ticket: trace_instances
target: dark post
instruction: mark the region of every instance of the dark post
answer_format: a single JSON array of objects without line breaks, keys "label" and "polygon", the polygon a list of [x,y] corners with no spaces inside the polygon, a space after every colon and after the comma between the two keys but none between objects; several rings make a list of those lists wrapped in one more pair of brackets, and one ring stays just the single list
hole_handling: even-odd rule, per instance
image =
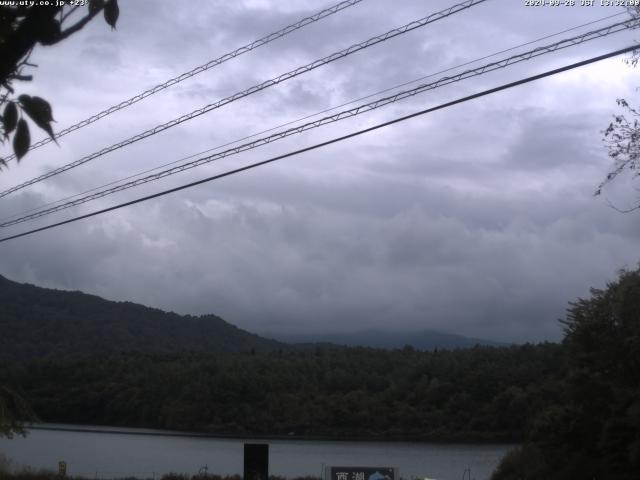
[{"label": "dark post", "polygon": [[268,480],[268,468],[269,444],[244,444],[244,480]]}]

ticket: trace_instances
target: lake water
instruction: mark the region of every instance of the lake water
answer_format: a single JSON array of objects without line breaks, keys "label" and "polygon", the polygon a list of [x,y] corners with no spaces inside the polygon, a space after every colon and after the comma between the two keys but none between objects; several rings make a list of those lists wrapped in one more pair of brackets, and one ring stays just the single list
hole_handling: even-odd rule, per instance
[{"label": "lake water", "polygon": [[[57,461],[64,460],[68,463],[67,474],[97,478],[110,478],[135,475],[140,478],[158,478],[162,473],[175,472],[194,474],[206,465],[210,473],[229,474],[243,474],[243,444],[252,439],[223,439],[207,437],[177,436],[170,432],[136,429],[109,429],[97,427],[100,431],[94,432],[82,427],[59,426],[63,428],[80,428],[84,431],[69,431],[32,429],[26,438],[17,437],[12,440],[0,439],[0,453],[9,458],[15,465],[41,469],[57,469]],[[406,479],[427,477],[439,480],[461,480],[466,469],[471,468],[471,479],[486,480],[511,445],[448,444],[428,443],[308,441],[299,440],[255,440],[255,443],[270,443],[270,474],[289,477],[309,475],[320,476],[323,466],[382,466],[397,467],[399,476]]]}]

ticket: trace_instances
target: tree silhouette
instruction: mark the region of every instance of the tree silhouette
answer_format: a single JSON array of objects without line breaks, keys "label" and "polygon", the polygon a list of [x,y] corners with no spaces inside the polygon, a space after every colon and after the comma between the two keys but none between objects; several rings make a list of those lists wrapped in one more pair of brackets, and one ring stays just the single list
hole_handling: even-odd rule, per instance
[{"label": "tree silhouette", "polygon": [[565,335],[563,346],[567,356],[567,369],[556,395],[551,396],[546,408],[533,420],[523,446],[515,450],[502,461],[491,480],[556,480],[575,479],[636,480],[640,469],[640,354],[640,267],[632,271],[621,271],[617,280],[608,284],[605,290],[592,289],[590,298],[577,300],[571,303],[564,325]]},{"label": "tree silhouette", "polygon": [[13,390],[5,386],[0,385],[0,437],[6,437],[11,438],[16,434],[20,434],[24,435],[22,420],[34,420],[35,416],[29,405],[24,401],[22,397]]},{"label": "tree silhouette", "polygon": [[[28,118],[55,140],[55,136],[51,124],[54,120],[52,108],[48,101],[38,96],[17,95],[13,82],[31,81],[33,76],[24,72],[29,68],[37,67],[28,61],[33,50],[37,45],[50,46],[59,43],[80,30],[97,15],[102,12],[107,23],[114,29],[119,15],[118,0],[91,0],[87,2],[77,2],[87,6],[87,10],[78,18],[80,12],[80,5],[39,6],[11,5],[0,5],[0,113],[0,142],[4,143],[12,139],[14,153],[18,162],[28,152],[31,140]],[[23,433],[21,420],[33,418],[29,408],[19,394],[6,386],[0,384],[0,437]],[[6,161],[0,156],[0,167],[6,165]],[[74,23],[70,23],[70,19],[75,19]]]},{"label": "tree silhouette", "polygon": [[[604,131],[604,141],[607,146],[609,155],[614,161],[614,168],[608,173],[603,181],[598,186],[595,192],[596,196],[601,194],[604,187],[621,174],[628,172],[635,177],[640,176],[640,111],[636,108],[632,107],[627,100],[621,98],[616,101],[625,113],[615,114],[613,120]],[[626,60],[629,65],[636,67],[640,59],[640,49],[634,51],[630,59]],[[640,5],[626,8],[630,15],[635,18],[640,18]],[[640,202],[635,206],[626,210],[617,210],[627,212],[640,209]]]},{"label": "tree silhouette", "polygon": [[[54,120],[52,108],[48,101],[38,96],[17,95],[13,84],[17,81],[30,81],[34,77],[25,70],[37,66],[29,63],[29,58],[36,45],[49,46],[57,44],[79,31],[102,11],[105,21],[114,29],[120,12],[117,0],[91,0],[87,2],[76,2],[87,6],[87,10],[78,18],[80,5],[40,6],[6,5],[0,7],[0,110],[1,114],[0,131],[0,141],[3,143],[12,137],[13,151],[18,161],[28,152],[31,142],[28,118],[55,140],[55,136],[51,124]],[[6,161],[0,157],[0,165],[5,167]]]}]

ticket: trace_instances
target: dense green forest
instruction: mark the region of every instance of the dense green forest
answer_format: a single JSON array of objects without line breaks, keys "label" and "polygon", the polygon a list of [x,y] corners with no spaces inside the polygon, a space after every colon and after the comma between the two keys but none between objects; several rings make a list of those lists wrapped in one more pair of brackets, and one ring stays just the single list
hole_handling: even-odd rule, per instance
[{"label": "dense green forest", "polygon": [[0,382],[19,387],[42,421],[148,427],[202,431],[223,434],[301,435],[307,436],[466,440],[519,440],[533,415],[543,407],[551,392],[555,391],[564,360],[558,344],[502,348],[484,347],[452,351],[420,352],[410,348],[393,351],[362,348],[318,348],[308,351],[165,355],[133,354],[62,361],[46,360],[27,364],[10,364],[1,375]]},{"label": "dense green forest", "polygon": [[572,304],[564,324],[566,333],[562,346],[567,359],[566,370],[555,394],[545,399],[546,406],[529,424],[525,443],[505,458],[492,480],[564,480],[569,479],[636,480],[640,477],[640,269],[634,271],[621,272],[620,278],[608,285],[605,290],[592,290],[591,298],[578,300]]}]

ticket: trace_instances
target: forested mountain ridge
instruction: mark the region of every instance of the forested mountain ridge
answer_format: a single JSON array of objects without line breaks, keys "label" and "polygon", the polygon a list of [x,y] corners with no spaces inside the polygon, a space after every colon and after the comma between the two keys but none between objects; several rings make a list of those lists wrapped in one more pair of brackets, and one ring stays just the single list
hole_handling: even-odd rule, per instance
[{"label": "forested mountain ridge", "polygon": [[0,385],[8,385],[20,393],[42,421],[165,428],[235,435],[298,435],[308,437],[424,439],[511,441],[521,439],[530,418],[537,413],[562,371],[563,353],[557,344],[502,347],[477,347],[454,351],[440,350],[422,352],[408,346],[402,349],[390,350],[310,344],[297,348],[245,332],[212,315],[197,317],[179,315],[127,302],[114,302],[83,293],[54,290],[16,283],[0,277]]},{"label": "forested mountain ridge", "polygon": [[192,316],[173,313],[129,302],[116,302],[80,292],[50,289],[14,282],[0,276],[0,358],[23,360],[38,358],[59,358],[125,352],[176,353],[181,351],[220,352],[248,351],[252,350],[263,351],[284,348],[284,344],[255,335],[234,326],[214,315]]},{"label": "forested mountain ridge", "polygon": [[0,275],[0,358],[26,360],[37,358],[65,358],[89,355],[131,352],[153,353],[206,352],[231,352],[266,351],[291,348],[313,348],[316,343],[391,349],[402,347],[407,344],[421,350],[467,348],[477,344],[499,346],[499,343],[432,331],[414,332],[410,334],[396,332],[366,331],[348,335],[300,336],[272,335],[260,336],[241,329],[214,315],[192,316],[178,314],[129,302],[117,302],[81,292],[50,289],[11,281]]}]

